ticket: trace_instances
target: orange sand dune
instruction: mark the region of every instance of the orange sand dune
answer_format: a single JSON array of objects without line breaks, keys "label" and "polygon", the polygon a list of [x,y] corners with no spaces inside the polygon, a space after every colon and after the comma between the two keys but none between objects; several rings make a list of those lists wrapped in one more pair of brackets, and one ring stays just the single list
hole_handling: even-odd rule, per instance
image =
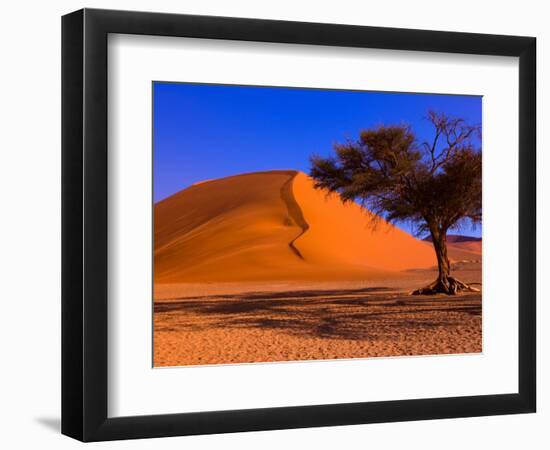
[{"label": "orange sand dune", "polygon": [[421,241],[383,221],[373,230],[369,225],[369,219],[364,210],[354,203],[344,205],[337,196],[329,196],[313,188],[312,182],[305,174],[294,171],[272,171],[240,175],[196,184],[156,204],[154,212],[154,278],[156,284],[230,281],[319,280],[345,280],[373,278],[413,268],[426,268],[435,265],[435,257],[431,244]]}]

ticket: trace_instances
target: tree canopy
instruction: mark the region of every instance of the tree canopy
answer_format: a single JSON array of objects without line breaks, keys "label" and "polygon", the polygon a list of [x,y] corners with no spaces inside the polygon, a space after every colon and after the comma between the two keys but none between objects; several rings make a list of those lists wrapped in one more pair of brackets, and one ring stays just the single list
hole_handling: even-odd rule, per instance
[{"label": "tree canopy", "polygon": [[375,128],[362,131],[357,140],[334,145],[334,156],[323,158],[317,155],[312,157],[310,174],[316,188],[338,193],[344,202],[356,201],[374,213],[373,220],[382,217],[391,222],[409,221],[414,224],[418,235],[429,231],[436,250],[441,277],[447,278],[450,270],[446,253],[446,237],[447,231],[465,221],[480,222],[482,217],[482,201],[481,184],[482,164],[481,149],[476,145],[481,139],[480,126],[468,124],[464,119],[430,111],[427,118],[433,126],[433,135],[430,140],[420,141],[408,125],[379,126]]}]

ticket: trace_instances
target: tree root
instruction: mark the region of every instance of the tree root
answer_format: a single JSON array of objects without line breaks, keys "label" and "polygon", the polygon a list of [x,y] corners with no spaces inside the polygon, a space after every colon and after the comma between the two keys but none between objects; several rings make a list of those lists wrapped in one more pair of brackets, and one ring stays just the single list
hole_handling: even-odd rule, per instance
[{"label": "tree root", "polygon": [[451,276],[443,278],[439,278],[429,285],[411,292],[411,295],[432,295],[440,293],[450,295],[455,295],[461,292],[479,292],[481,291]]}]

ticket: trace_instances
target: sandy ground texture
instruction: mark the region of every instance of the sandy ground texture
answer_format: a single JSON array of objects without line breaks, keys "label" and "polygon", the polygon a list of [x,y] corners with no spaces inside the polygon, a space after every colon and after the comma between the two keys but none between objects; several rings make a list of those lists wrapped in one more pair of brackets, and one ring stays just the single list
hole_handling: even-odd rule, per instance
[{"label": "sandy ground texture", "polygon": [[[322,360],[390,356],[477,353],[482,351],[481,313],[482,309],[480,292],[453,296],[408,296],[409,289],[430,281],[435,274],[431,270],[408,274],[399,280],[392,279],[376,286],[358,282],[338,283],[296,283],[256,284],[225,286],[225,290],[233,293],[219,293],[220,285],[210,291],[207,286],[190,286],[190,293],[207,293],[202,295],[155,301],[154,326],[154,366],[174,366],[306,360]],[[477,266],[471,270],[458,270],[455,274],[465,281],[474,282],[481,277]]]}]

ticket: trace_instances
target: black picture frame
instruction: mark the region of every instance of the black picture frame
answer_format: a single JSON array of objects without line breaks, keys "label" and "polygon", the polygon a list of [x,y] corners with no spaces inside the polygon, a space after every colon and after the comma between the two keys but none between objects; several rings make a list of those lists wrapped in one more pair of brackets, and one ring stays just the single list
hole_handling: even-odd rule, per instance
[{"label": "black picture frame", "polygon": [[[342,425],[536,412],[536,90],[536,40],[532,37],[477,34],[234,18],[84,9],[62,17],[62,433],[83,441],[92,441]],[[107,193],[107,37],[109,33],[218,39],[453,53],[512,56],[519,57],[519,289],[517,293],[519,312],[519,392],[490,395],[255,409],[109,418],[107,414],[108,385],[107,368]]]}]

